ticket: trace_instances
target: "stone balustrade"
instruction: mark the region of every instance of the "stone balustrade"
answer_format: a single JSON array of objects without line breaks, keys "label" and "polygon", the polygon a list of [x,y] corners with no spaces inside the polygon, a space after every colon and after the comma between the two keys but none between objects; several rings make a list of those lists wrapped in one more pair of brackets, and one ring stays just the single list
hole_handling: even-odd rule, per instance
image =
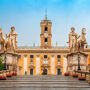
[{"label": "stone balustrade", "polygon": [[85,71],[87,72],[81,71],[74,71],[76,75],[77,73],[79,77],[85,77],[87,79],[85,80],[90,80],[90,71]]},{"label": "stone balustrade", "polygon": [[90,70],[88,71],[84,72],[86,71],[74,71],[76,75],[77,74],[78,75],[78,79],[81,80],[87,80],[90,85]]},{"label": "stone balustrade", "polygon": [[70,76],[74,77],[79,79],[77,80],[87,80],[90,85],[90,70],[88,71],[75,71],[71,74],[68,72],[67,72],[63,75],[68,76],[72,75]]}]

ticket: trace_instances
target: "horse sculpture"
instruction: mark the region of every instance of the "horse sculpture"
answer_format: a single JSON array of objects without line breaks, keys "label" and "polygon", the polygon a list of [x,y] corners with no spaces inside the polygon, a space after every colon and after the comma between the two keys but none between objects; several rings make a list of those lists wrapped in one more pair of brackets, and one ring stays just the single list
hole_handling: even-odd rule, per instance
[{"label": "horse sculpture", "polygon": [[1,50],[5,50],[6,42],[6,40],[4,38],[3,32],[1,28],[0,31],[0,40]]},{"label": "horse sculpture", "polygon": [[83,27],[80,39],[77,44],[78,48],[78,52],[83,52],[84,51],[84,47],[86,43],[87,44],[85,35],[86,35],[85,31],[87,30],[84,28]]},{"label": "horse sculpture", "polygon": [[7,50],[10,45],[8,41],[4,38],[4,35],[2,29],[0,27],[0,40],[1,50],[6,51],[7,51]]}]

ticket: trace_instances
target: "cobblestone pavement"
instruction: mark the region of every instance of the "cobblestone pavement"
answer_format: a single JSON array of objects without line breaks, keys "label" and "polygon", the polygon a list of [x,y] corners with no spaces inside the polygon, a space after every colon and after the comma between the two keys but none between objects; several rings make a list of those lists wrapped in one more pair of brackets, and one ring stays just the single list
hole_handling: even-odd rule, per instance
[{"label": "cobblestone pavement", "polygon": [[8,78],[8,80],[0,80],[0,90],[90,90],[90,85],[86,82],[88,81],[80,81],[76,78],[74,78],[70,76],[60,76],[46,75],[48,76],[43,75],[45,76],[19,76]]}]

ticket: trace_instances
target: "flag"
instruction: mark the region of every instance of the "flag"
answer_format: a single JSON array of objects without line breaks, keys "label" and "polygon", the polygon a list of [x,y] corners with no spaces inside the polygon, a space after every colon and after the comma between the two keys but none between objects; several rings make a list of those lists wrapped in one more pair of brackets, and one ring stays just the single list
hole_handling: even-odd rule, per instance
[{"label": "flag", "polygon": [[57,41],[56,43],[56,48],[57,46]]}]

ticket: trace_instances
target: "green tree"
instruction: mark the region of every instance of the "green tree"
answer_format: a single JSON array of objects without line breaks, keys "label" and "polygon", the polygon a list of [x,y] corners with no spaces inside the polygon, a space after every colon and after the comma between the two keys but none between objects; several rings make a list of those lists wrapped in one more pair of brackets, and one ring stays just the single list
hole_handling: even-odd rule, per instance
[{"label": "green tree", "polygon": [[0,55],[0,71],[4,69],[4,66],[2,57]]}]

